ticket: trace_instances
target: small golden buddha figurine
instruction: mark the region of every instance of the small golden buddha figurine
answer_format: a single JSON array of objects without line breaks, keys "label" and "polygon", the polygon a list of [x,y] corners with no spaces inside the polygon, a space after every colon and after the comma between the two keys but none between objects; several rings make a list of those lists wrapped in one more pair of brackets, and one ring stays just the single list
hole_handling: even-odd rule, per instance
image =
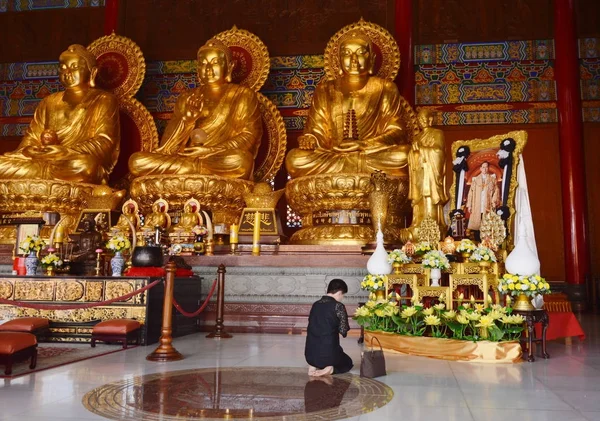
[{"label": "small golden buddha figurine", "polygon": [[119,110],[117,97],[109,93],[93,87],[97,71],[95,57],[82,45],[71,45],[59,57],[59,80],[67,90],[50,95],[42,100],[36,110],[32,121],[18,148],[14,151],[0,156],[0,179],[34,179],[57,180],[98,184],[106,180],[116,163],[119,153]]},{"label": "small golden buddha figurine", "polygon": [[420,225],[424,218],[430,218],[439,223],[441,233],[445,233],[447,229],[442,208],[448,200],[445,174],[446,170],[444,134],[441,130],[431,127],[433,120],[431,111],[423,109],[418,112],[417,119],[421,132],[413,138],[412,148],[408,155],[410,178],[409,198],[412,202],[413,211],[412,230]]},{"label": "small golden buddha figurine", "polygon": [[79,234],[79,237],[74,251],[72,255],[73,256],[72,261],[92,261],[96,259],[96,250],[103,247],[103,238],[101,233],[96,230],[95,222],[93,218],[87,218],[82,221],[83,232]]},{"label": "small golden buddha figurine", "polygon": [[454,238],[450,236],[447,236],[440,244],[441,251],[445,254],[448,255],[453,255],[456,251],[456,246]]},{"label": "small golden buddha figurine", "polygon": [[407,133],[401,122],[401,97],[394,83],[372,75],[375,62],[375,55],[371,41],[365,33],[360,31],[351,31],[340,41],[339,56],[341,73],[337,79],[323,82],[318,85],[315,91],[304,133],[299,139],[300,147],[290,151],[286,158],[286,167],[292,178],[310,175],[337,173],[369,173],[380,169],[390,176],[403,176],[407,174],[407,155],[410,147],[407,143]]},{"label": "small golden buddha figurine", "polygon": [[215,175],[232,178],[251,179],[254,167],[254,162],[262,136],[262,122],[258,99],[252,90],[243,86],[231,83],[231,76],[235,63],[230,49],[217,39],[210,39],[198,52],[198,70],[200,86],[182,94],[175,105],[174,114],[168,125],[162,138],[159,148],[151,152],[139,152],[132,155],[129,161],[130,172],[135,176],[152,175]]},{"label": "small golden buddha figurine", "polygon": [[183,212],[180,218],[178,223],[172,227],[172,231],[190,234],[192,233],[194,228],[199,225],[203,225],[203,220],[199,212],[200,206],[198,201],[194,199],[190,199],[184,205]]},{"label": "small golden buddha figurine", "polygon": [[140,225],[139,207],[136,202],[130,199],[125,202],[122,207],[122,213],[119,218],[116,225],[110,231],[116,232],[120,232],[128,236],[132,234],[131,229],[132,228],[137,231]]},{"label": "small golden buddha figurine", "polygon": [[143,231],[155,231],[157,227],[163,232],[169,229],[171,225],[171,219],[168,213],[168,203],[161,198],[153,203],[152,208],[153,212],[146,217],[144,224]]}]

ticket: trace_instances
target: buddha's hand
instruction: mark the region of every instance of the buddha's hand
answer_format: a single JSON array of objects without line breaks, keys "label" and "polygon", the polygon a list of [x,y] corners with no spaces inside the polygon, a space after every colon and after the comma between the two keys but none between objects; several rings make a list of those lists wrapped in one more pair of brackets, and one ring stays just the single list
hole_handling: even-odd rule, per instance
[{"label": "buddha's hand", "polygon": [[32,158],[49,158],[66,157],[68,154],[68,150],[60,145],[49,145],[47,146],[32,146],[26,147],[23,151],[23,155]]},{"label": "buddha's hand", "polygon": [[210,156],[225,150],[225,148],[220,148],[200,146],[190,146],[192,147],[187,147],[182,150],[179,154],[183,156],[201,158]]},{"label": "buddha's hand", "polygon": [[303,135],[298,138],[299,146],[300,149],[305,150],[315,150],[317,147],[317,142],[316,138],[312,135]]},{"label": "buddha's hand", "polygon": [[202,94],[197,96],[191,95],[186,99],[185,103],[186,105],[185,110],[185,117],[190,120],[196,120],[200,115],[203,109],[204,105],[204,95]]},{"label": "buddha's hand", "polygon": [[334,151],[344,153],[354,152],[360,150],[364,148],[364,144],[363,142],[355,141],[342,141],[338,146],[334,146],[333,149]]}]

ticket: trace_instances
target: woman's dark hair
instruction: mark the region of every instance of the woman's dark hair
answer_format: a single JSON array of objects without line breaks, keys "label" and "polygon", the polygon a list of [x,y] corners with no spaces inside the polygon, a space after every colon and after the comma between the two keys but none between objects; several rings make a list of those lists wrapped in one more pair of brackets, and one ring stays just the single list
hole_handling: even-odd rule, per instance
[{"label": "woman's dark hair", "polygon": [[346,283],[341,279],[334,279],[329,282],[327,290],[328,295],[329,294],[334,294],[340,291],[345,295],[348,291],[348,287]]}]

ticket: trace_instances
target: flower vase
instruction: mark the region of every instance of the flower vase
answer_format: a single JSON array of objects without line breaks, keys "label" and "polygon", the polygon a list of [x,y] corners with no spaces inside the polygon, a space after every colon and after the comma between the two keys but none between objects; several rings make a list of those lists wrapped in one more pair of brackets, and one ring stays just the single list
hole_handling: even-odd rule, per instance
[{"label": "flower vase", "polygon": [[430,286],[435,287],[439,287],[440,285],[439,280],[440,282],[441,276],[441,269],[437,268],[433,268],[431,269],[430,270],[430,275],[431,281]]},{"label": "flower vase", "polygon": [[23,260],[25,260],[26,276],[35,276],[39,265],[39,260],[37,256],[35,251],[31,251],[28,256]]},{"label": "flower vase", "polygon": [[463,262],[468,262],[471,255],[471,252],[462,252],[461,255],[463,259]]},{"label": "flower vase", "polygon": [[532,304],[529,297],[526,294],[522,293],[517,296],[517,297],[516,301],[513,307],[514,310],[521,311],[532,311],[535,309]]},{"label": "flower vase", "polygon": [[478,263],[480,267],[481,268],[480,273],[484,274],[488,274],[489,273],[489,269],[491,266],[491,262],[487,261],[482,261]]},{"label": "flower vase", "polygon": [[383,290],[375,290],[376,300],[385,300],[385,291]]},{"label": "flower vase", "polygon": [[394,274],[398,275],[402,273],[401,272],[402,264],[397,262],[392,263]]},{"label": "flower vase", "polygon": [[53,265],[48,265],[48,267],[46,269],[46,275],[49,276],[54,276],[55,274],[55,269]]},{"label": "flower vase", "polygon": [[125,260],[122,255],[121,251],[116,251],[115,256],[111,259],[110,264],[111,264],[112,276],[114,277],[118,277],[122,276],[122,274],[125,264]]}]

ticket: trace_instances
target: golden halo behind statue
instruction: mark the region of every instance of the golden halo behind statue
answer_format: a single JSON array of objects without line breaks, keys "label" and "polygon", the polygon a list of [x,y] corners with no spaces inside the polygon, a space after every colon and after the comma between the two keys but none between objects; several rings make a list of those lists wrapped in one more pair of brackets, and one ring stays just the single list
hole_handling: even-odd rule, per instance
[{"label": "golden halo behind statue", "polygon": [[339,57],[339,46],[342,38],[351,31],[357,31],[365,34],[371,39],[376,56],[375,68],[374,75],[383,79],[393,81],[396,77],[398,73],[400,65],[400,52],[397,43],[392,35],[384,28],[376,24],[364,21],[361,17],[359,21],[346,26],[341,29],[331,37],[326,47],[324,57],[324,67],[327,79],[332,80],[339,77],[340,68]]},{"label": "golden halo behind statue", "polygon": [[136,94],[144,80],[146,66],[143,54],[139,46],[130,39],[113,33],[108,36],[104,36],[94,41],[87,47],[90,52],[96,56],[98,71],[96,82],[97,87],[111,92],[121,99],[130,98]]},{"label": "golden halo behind statue", "polygon": [[231,29],[217,34],[214,38],[218,39],[231,49],[234,60],[237,63],[232,76],[233,82],[249,88],[255,91],[259,91],[268,77],[270,66],[270,62],[268,50],[265,44],[255,35],[247,30],[239,29],[235,26]]},{"label": "golden halo behind statue", "polygon": [[263,122],[263,140],[256,160],[255,161],[256,165],[253,176],[255,182],[271,182],[281,167],[285,158],[287,143],[287,134],[283,118],[274,103],[265,96],[257,92],[260,105]]}]

